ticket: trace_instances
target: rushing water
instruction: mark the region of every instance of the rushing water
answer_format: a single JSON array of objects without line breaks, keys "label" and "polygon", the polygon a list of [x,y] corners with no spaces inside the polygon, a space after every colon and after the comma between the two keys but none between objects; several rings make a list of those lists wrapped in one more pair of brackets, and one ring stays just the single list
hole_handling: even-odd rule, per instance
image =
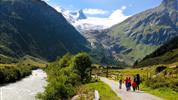
[{"label": "rushing water", "polygon": [[39,69],[37,70],[32,71],[32,75],[29,76],[17,82],[5,85],[6,86],[0,86],[0,100],[36,100],[35,97],[37,93],[45,91],[44,90],[44,86],[48,85],[47,84],[46,78],[47,76],[45,72],[43,70]]}]

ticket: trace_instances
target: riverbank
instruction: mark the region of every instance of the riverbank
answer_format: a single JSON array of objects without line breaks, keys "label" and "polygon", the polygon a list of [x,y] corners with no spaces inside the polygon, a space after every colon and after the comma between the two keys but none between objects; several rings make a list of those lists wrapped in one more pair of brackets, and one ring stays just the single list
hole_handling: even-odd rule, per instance
[{"label": "riverbank", "polygon": [[14,83],[12,83],[2,86],[0,86],[0,100],[24,100],[25,97],[25,100],[36,100],[35,95],[36,97],[37,93],[42,92],[44,91],[44,87],[47,85],[47,81],[46,80],[47,76],[45,72],[43,70],[39,69],[35,70],[33,70],[31,75],[21,80]]},{"label": "riverbank", "polygon": [[0,83],[1,85],[3,84],[15,82],[25,77],[30,75],[33,69],[34,70],[40,68],[45,68],[47,66],[47,62],[37,58],[29,56],[24,56],[24,57],[20,59],[15,63],[0,63],[0,81],[1,79]]},{"label": "riverbank", "polygon": [[4,84],[14,82],[23,78],[31,74],[31,70],[34,69],[33,67],[29,66],[22,65],[18,65],[14,64],[13,67],[11,63],[10,65],[8,64],[5,65],[0,67],[0,81],[1,79],[0,84]]}]

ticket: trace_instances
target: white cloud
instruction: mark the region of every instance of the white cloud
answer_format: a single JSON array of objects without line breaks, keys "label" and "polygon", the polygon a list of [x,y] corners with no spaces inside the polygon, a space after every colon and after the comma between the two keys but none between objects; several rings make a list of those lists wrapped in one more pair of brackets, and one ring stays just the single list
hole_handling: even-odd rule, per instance
[{"label": "white cloud", "polygon": [[124,6],[122,7],[121,8],[114,11],[112,13],[108,18],[104,18],[94,17],[88,17],[88,19],[81,20],[77,23],[79,24],[83,23],[84,25],[84,23],[98,25],[104,25],[106,29],[107,28],[110,27],[123,21],[129,17],[131,16],[128,16],[124,15],[123,11],[128,7]]},{"label": "white cloud", "polygon": [[126,6],[122,6],[121,9],[124,10],[128,7]]},{"label": "white cloud", "polygon": [[110,23],[113,25],[117,24],[123,21],[129,17],[129,16],[124,15],[123,12],[124,9],[120,8],[122,9],[118,9],[113,12],[109,17]]},{"label": "white cloud", "polygon": [[85,14],[96,15],[98,14],[101,15],[107,14],[108,12],[102,9],[97,9],[87,8],[83,10]]}]

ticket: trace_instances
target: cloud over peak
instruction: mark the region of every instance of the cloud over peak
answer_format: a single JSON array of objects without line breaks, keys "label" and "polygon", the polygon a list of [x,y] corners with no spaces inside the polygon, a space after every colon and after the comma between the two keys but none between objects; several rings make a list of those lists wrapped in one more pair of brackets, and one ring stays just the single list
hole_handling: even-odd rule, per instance
[{"label": "cloud over peak", "polygon": [[129,17],[131,16],[127,16],[123,14],[125,13],[123,13],[126,8],[127,10],[127,7],[125,6],[123,6],[119,9],[117,9],[112,12],[109,17],[104,18],[96,17],[88,17],[88,19],[81,20],[77,23],[79,24],[83,23],[84,25],[84,23],[98,25],[104,25],[106,29],[107,28],[108,28],[123,21]]},{"label": "cloud over peak", "polygon": [[[98,17],[98,15],[108,15],[110,11],[108,11],[101,9],[91,8],[87,8],[83,9],[84,14],[88,15],[87,18],[88,19],[81,19],[77,21],[72,21],[74,25],[81,25],[81,24],[85,25],[89,24],[93,25],[102,26],[105,28],[108,28],[114,25],[118,24],[123,21],[129,17],[131,17],[126,15],[125,16],[124,12],[127,8],[127,6],[122,6],[122,7],[111,12],[109,16],[107,17]],[[53,6],[57,11],[62,13],[63,15],[71,20],[70,18],[71,16],[70,17],[70,12],[75,12],[77,11],[72,11],[61,8],[63,7],[57,6]],[[90,16],[91,14],[92,16],[92,17]]]},{"label": "cloud over peak", "polygon": [[108,13],[108,11],[101,9],[96,9],[90,8],[87,8],[83,9],[83,10],[85,14],[94,15],[103,15]]}]

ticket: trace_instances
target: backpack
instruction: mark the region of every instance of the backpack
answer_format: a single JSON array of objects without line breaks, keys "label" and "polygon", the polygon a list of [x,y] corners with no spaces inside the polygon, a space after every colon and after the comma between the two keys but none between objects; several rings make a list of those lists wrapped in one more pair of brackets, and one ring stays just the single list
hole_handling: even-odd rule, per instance
[{"label": "backpack", "polygon": [[131,82],[128,82],[128,86],[131,86]]}]

